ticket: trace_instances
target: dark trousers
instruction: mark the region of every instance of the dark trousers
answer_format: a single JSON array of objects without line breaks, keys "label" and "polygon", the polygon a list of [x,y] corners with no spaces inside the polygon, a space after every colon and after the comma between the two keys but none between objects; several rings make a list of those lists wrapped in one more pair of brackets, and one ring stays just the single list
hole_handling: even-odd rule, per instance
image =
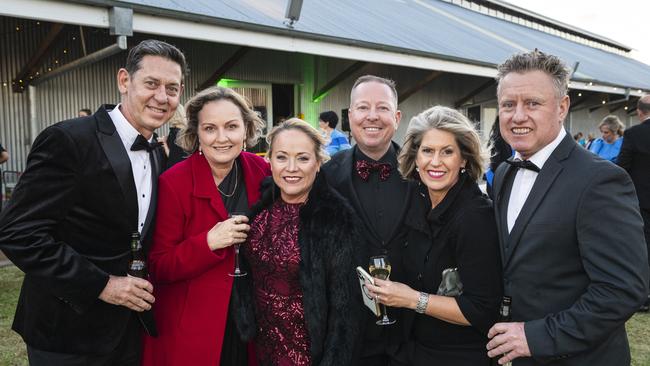
[{"label": "dark trousers", "polygon": [[[641,213],[644,223],[644,232],[646,243],[646,244],[648,251],[648,260],[650,264],[650,209],[645,208],[641,208]],[[650,292],[648,295],[648,300],[646,301],[646,305],[650,305]],[[650,282],[650,277],[649,280]]]},{"label": "dark trousers", "polygon": [[142,329],[134,313],[130,318],[129,323],[120,342],[115,350],[108,354],[102,355],[86,355],[51,352],[40,350],[27,345],[27,352],[30,366],[139,366],[141,362],[142,340]]}]

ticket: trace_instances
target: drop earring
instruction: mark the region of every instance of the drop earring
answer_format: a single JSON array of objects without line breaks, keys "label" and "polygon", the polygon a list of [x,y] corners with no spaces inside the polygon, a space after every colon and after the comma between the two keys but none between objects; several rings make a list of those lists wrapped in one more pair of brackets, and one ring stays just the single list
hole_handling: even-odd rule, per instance
[{"label": "drop earring", "polygon": [[201,148],[199,147],[198,149],[199,155],[203,155]]},{"label": "drop earring", "polygon": [[462,167],[460,171],[461,174],[464,174],[466,172],[466,168],[464,167]]}]

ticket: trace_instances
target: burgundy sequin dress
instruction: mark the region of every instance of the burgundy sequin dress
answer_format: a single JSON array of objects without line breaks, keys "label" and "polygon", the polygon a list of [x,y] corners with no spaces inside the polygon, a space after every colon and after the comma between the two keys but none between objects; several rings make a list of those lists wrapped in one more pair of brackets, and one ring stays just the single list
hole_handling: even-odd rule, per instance
[{"label": "burgundy sequin dress", "polygon": [[289,204],[279,200],[268,209],[261,212],[252,223],[248,243],[244,249],[250,262],[252,272],[257,329],[256,346],[259,365],[310,365],[309,340],[305,323],[302,290],[299,280],[300,249],[298,243],[299,211],[302,204]]}]

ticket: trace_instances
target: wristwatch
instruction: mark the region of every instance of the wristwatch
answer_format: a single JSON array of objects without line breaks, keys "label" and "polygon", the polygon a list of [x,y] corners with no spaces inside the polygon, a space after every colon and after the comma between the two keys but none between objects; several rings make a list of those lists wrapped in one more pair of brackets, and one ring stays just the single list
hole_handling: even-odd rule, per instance
[{"label": "wristwatch", "polygon": [[419,298],[415,309],[416,312],[421,314],[425,313],[428,303],[429,298],[429,294],[424,292],[420,292],[419,294]]}]

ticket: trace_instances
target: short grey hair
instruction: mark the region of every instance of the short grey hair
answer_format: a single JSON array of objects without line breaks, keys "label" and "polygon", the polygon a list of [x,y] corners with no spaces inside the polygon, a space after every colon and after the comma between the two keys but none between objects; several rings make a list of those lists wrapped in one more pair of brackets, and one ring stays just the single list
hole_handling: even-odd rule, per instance
[{"label": "short grey hair", "polygon": [[556,56],[545,53],[536,49],[530,52],[514,54],[504,62],[498,66],[497,84],[497,95],[499,95],[501,82],[505,76],[511,73],[522,73],[536,71],[541,71],[548,75],[552,79],[558,101],[568,94],[568,85],[571,73],[562,60]]},{"label": "short grey hair", "polygon": [[482,176],[487,159],[487,155],[482,147],[478,133],[471,122],[462,114],[456,110],[442,106],[435,106],[424,111],[412,118],[407,129],[404,144],[398,157],[398,170],[405,179],[421,180],[416,170],[416,159],[424,134],[433,129],[449,132],[454,136],[462,157],[467,162],[465,168],[468,175],[475,181]]}]

